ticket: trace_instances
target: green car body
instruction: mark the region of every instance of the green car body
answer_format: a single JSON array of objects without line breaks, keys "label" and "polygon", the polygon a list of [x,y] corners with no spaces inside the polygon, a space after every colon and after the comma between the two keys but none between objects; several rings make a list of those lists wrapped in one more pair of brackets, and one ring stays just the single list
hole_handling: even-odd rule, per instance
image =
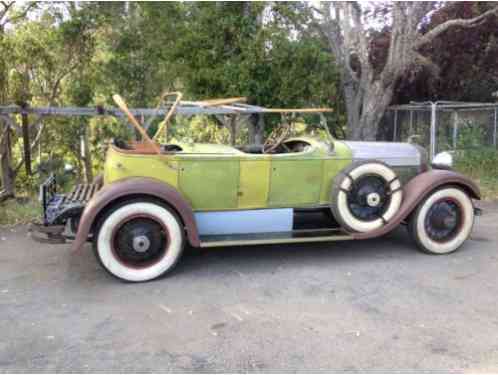
[{"label": "green car body", "polygon": [[[287,207],[311,207],[329,205],[331,185],[335,176],[353,161],[353,153],[346,143],[337,141],[331,144],[308,137],[289,138],[286,143],[302,142],[307,145],[303,151],[279,154],[256,154],[246,153],[234,147],[214,144],[180,143],[176,145],[182,151],[165,154],[144,154],[130,153],[113,146],[109,148],[104,169],[104,184],[110,184],[129,177],[150,177],[166,183],[178,190],[190,204],[194,211],[214,211]],[[417,165],[411,165],[397,169],[406,179],[416,174]]]}]

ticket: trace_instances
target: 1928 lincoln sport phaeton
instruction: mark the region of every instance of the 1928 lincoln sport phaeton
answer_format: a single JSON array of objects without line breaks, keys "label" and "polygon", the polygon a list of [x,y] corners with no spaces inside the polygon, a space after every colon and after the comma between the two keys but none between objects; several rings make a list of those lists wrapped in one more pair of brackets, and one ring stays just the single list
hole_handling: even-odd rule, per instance
[{"label": "1928 lincoln sport phaeton", "polygon": [[[459,248],[470,235],[477,210],[472,201],[480,199],[479,189],[471,180],[451,170],[451,155],[447,153],[438,154],[430,161],[425,149],[410,143],[350,142],[334,140],[324,125],[327,140],[292,135],[292,121],[285,121],[272,132],[264,144],[233,147],[224,145],[194,143],[190,141],[161,144],[149,136],[120,97],[116,95],[113,99],[143,137],[141,142],[113,141],[108,149],[102,177],[90,185],[78,185],[70,194],[58,194],[54,175],[42,185],[43,222],[32,225],[32,236],[39,241],[62,243],[73,239],[73,249],[79,249],[88,241],[92,241],[95,254],[101,265],[114,276],[127,281],[139,282],[157,278],[172,269],[181,256],[184,246],[205,247],[370,239],[386,234],[401,224],[407,225],[409,233],[422,251],[433,254],[448,254]],[[312,113],[320,117],[322,126],[326,109],[269,109],[243,104],[240,99],[217,100],[201,102],[181,102],[181,94],[176,95],[157,134],[164,130],[173,113],[190,115],[201,113],[219,115],[280,113],[285,115]],[[309,221],[305,218],[318,215],[324,220]]]}]

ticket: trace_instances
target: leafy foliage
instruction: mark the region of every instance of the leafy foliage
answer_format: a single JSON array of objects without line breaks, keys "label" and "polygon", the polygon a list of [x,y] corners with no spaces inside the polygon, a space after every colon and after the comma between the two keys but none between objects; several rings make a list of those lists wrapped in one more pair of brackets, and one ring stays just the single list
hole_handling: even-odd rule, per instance
[{"label": "leafy foliage", "polygon": [[[405,103],[411,100],[452,100],[459,101],[486,102],[493,101],[492,93],[498,90],[498,36],[498,17],[492,17],[473,28],[457,28],[445,33],[424,48],[423,52],[439,69],[435,70],[420,66],[410,71],[397,89],[396,103]],[[434,12],[428,23],[424,26],[424,30],[430,30],[448,20],[456,18],[462,18],[466,19],[475,17],[496,5],[495,3],[475,2],[451,2]],[[380,43],[377,49],[377,54],[383,54],[384,48]]]}]

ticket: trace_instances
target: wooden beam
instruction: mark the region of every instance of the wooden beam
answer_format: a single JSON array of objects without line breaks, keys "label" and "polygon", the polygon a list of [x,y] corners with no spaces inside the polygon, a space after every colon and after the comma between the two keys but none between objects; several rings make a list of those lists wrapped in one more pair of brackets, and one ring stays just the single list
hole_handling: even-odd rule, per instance
[{"label": "wooden beam", "polygon": [[264,108],[262,112],[265,113],[318,113],[333,112],[333,108],[309,108],[295,109],[273,108]]},{"label": "wooden beam", "polygon": [[116,94],[117,95],[113,95],[113,99],[123,112],[127,115],[129,120],[132,124],[142,136],[151,146],[157,154],[161,153],[159,146],[149,137],[147,133],[129,110],[125,102],[120,96]]},{"label": "wooden beam", "polygon": [[[203,106],[196,102],[181,101],[176,108],[176,113],[180,115],[190,116],[195,115],[224,115],[237,114],[242,112],[247,113],[309,113],[332,112],[332,108],[311,108],[295,109],[275,108],[271,109],[252,105],[245,105],[239,102],[227,103],[223,104],[219,102],[215,104],[211,103]],[[17,106],[0,106],[0,115],[23,114],[35,114],[43,116],[103,116],[124,117],[128,115],[118,108],[112,107],[105,108],[101,107],[31,107],[24,109]],[[134,116],[143,117],[166,116],[169,111],[167,108],[158,109],[150,108],[132,108],[127,110]]]},{"label": "wooden beam", "polygon": [[244,103],[248,101],[246,97],[234,97],[236,98],[217,99],[205,100],[193,102],[191,103],[196,103],[202,106],[208,107],[209,106],[218,106],[228,104],[240,103]]},{"label": "wooden beam", "polygon": [[156,140],[163,130],[163,128],[166,133],[168,123],[173,115],[176,111],[177,107],[179,104],[183,95],[181,92],[170,92],[172,93],[167,93],[163,94],[159,103],[158,108],[159,108],[164,99],[169,96],[176,95],[176,97],[175,101],[169,110],[169,112],[167,113],[163,122],[160,126],[156,132],[156,133],[152,139]]}]

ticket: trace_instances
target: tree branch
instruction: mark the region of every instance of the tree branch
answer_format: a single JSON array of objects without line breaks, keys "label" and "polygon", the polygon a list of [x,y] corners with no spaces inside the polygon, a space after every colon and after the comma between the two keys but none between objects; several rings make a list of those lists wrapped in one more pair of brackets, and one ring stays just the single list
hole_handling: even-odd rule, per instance
[{"label": "tree branch", "polygon": [[331,3],[327,2],[323,5],[324,9],[323,13],[325,22],[319,25],[323,35],[325,35],[327,42],[331,48],[337,63],[342,67],[343,73],[342,72],[343,78],[347,78],[355,83],[359,83],[359,78],[356,72],[351,68],[351,48],[347,45],[345,36],[346,32],[342,33],[340,29],[344,30],[344,21],[345,23],[344,15],[341,15],[342,7],[340,4],[332,3],[335,18],[332,18],[331,13]]},{"label": "tree branch", "polygon": [[27,13],[38,5],[37,4],[36,2],[31,2],[25,7],[21,13],[7,20],[6,23],[11,23],[23,18],[26,17]]},{"label": "tree branch", "polygon": [[1,190],[0,193],[0,202],[6,201],[7,199],[12,198],[15,196],[10,192],[5,191],[7,190]]},{"label": "tree branch", "polygon": [[[14,22],[25,17],[30,10],[37,6],[37,2],[31,2],[24,8],[22,12],[17,15],[10,18],[5,18],[1,25],[4,25]],[[4,7],[4,12],[3,10],[1,17],[0,15],[0,19],[4,17],[8,12],[9,9],[14,5],[15,1],[10,2],[12,3],[7,4],[7,3],[3,1],[1,2]]]},{"label": "tree branch", "polygon": [[469,19],[459,19],[449,20],[439,25],[425,34],[420,36],[416,41],[413,48],[417,49],[431,42],[435,38],[446,31],[451,28],[458,27],[468,28],[476,26],[483,22],[488,18],[494,15],[498,15],[498,6],[487,11],[479,16]]}]

